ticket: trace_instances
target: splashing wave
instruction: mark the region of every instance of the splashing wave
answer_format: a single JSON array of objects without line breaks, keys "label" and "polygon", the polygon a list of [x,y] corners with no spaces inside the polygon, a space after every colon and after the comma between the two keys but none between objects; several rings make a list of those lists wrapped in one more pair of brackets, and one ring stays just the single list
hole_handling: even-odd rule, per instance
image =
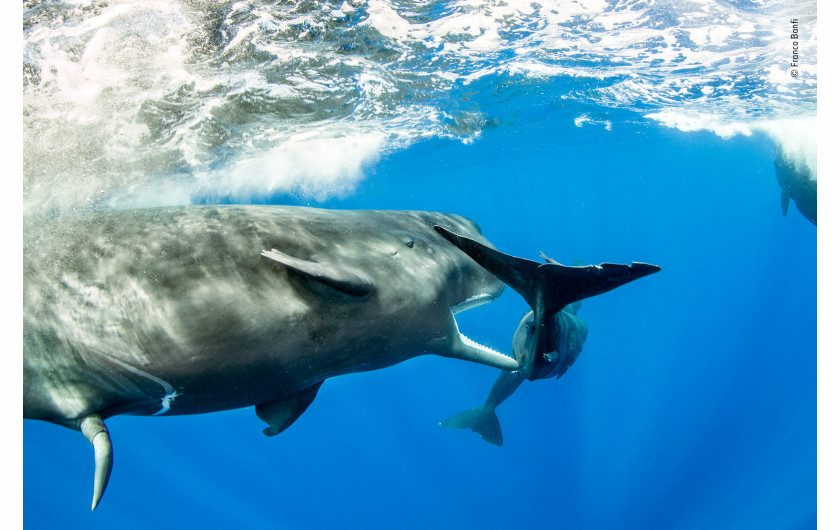
[{"label": "splashing wave", "polygon": [[[584,123],[611,124],[610,109],[629,110],[667,124],[734,132],[756,130],[756,124],[816,114],[816,68],[815,1],[791,7],[788,2],[592,0],[569,2],[510,0],[479,1],[355,0],[324,2],[212,1],[206,0],[133,2],[113,1],[30,2],[24,6],[24,204],[27,213],[146,204],[182,203],[215,196],[243,199],[287,193],[318,200],[351,192],[368,167],[384,154],[432,136],[472,141],[488,129],[521,120],[518,109],[559,101],[579,110],[569,130]],[[803,59],[798,78],[789,75],[791,17],[799,19]]]}]

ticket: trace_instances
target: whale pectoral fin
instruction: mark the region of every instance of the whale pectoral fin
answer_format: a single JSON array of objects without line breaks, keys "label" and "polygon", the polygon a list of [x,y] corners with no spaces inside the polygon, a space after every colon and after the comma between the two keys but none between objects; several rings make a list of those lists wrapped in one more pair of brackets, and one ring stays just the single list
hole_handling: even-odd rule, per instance
[{"label": "whale pectoral fin", "polygon": [[274,436],[282,432],[298,419],[309,406],[315,398],[322,382],[316,384],[301,391],[279,400],[258,405],[255,408],[257,416],[264,421],[270,425],[262,431],[267,436]]},{"label": "whale pectoral fin", "polygon": [[282,264],[307,278],[326,286],[342,294],[357,297],[365,297],[371,294],[375,288],[373,283],[353,273],[328,264],[299,259],[288,255],[276,249],[268,251],[262,251],[261,255],[274,261]]},{"label": "whale pectoral fin", "polygon": [[95,457],[95,469],[93,499],[91,508],[92,512],[97,506],[104,492],[109,480],[113,464],[113,451],[109,433],[101,417],[97,414],[92,414],[82,419],[79,425],[80,429],[84,435],[93,446]]},{"label": "whale pectoral fin", "polygon": [[782,204],[782,210],[783,216],[786,216],[788,212],[790,199],[791,199],[791,189],[788,185],[782,188],[781,202]]}]

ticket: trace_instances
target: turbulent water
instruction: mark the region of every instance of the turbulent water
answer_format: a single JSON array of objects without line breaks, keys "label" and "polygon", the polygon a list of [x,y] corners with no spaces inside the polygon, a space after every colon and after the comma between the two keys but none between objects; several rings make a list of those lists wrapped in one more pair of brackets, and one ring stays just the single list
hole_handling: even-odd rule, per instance
[{"label": "turbulent water", "polygon": [[[766,131],[781,141],[799,141],[787,150],[815,167],[814,137],[808,131],[816,111],[816,2],[738,1],[583,0],[567,2],[513,0],[409,1],[124,1],[25,2],[23,68],[24,98],[24,204],[27,215],[90,208],[220,201],[265,201],[282,194],[317,201],[349,194],[380,157],[430,137],[456,138],[469,143],[493,128],[542,120],[558,122],[567,142],[578,126],[612,127],[615,122],[651,119],[685,130],[711,129],[725,136]],[[792,54],[799,52],[801,65],[791,68]]]}]

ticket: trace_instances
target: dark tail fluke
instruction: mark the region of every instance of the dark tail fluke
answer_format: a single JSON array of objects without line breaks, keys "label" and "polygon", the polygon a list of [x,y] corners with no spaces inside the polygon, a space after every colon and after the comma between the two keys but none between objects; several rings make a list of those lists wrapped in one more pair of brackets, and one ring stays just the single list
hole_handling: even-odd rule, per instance
[{"label": "dark tail fluke", "polygon": [[508,255],[492,249],[473,240],[456,234],[439,226],[435,226],[435,230],[469,256],[480,265],[520,294],[537,314],[553,315],[567,305],[582,299],[604,293],[637,279],[659,271],[660,267],[650,264],[634,262],[630,265],[607,263],[585,266],[565,266],[555,262],[543,264],[533,261]]},{"label": "dark tail fluke", "polygon": [[469,238],[461,236],[439,226],[433,228],[449,241],[464,252],[485,269],[522,295],[531,306],[535,300],[534,294],[536,290],[535,280],[537,276],[537,270],[541,267],[540,263],[511,256],[492,249]]},{"label": "dark tail fluke", "polygon": [[503,443],[502,434],[500,424],[494,410],[479,406],[460,413],[443,421],[438,425],[449,428],[469,429],[481,435],[484,440],[497,446],[501,447]]},{"label": "dark tail fluke", "polygon": [[661,270],[659,266],[634,261],[631,265],[608,263],[578,267],[572,267],[556,264],[541,265],[538,271],[538,278],[536,282],[537,298],[542,296],[546,313],[552,315],[559,311],[565,306],[586,298],[607,292],[630,282]]}]

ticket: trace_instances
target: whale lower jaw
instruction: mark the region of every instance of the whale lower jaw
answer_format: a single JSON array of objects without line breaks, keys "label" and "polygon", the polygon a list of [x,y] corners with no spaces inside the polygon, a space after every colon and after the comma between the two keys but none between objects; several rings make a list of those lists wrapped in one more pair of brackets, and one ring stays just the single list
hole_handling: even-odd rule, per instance
[{"label": "whale lower jaw", "polygon": [[476,358],[468,359],[476,362],[480,362],[508,371],[515,371],[521,368],[515,359],[489,347],[478,343],[462,333],[459,332],[459,338],[464,348],[468,349],[473,352],[475,352]]},{"label": "whale lower jaw", "polygon": [[452,354],[447,356],[490,366],[505,371],[511,372],[519,370],[520,366],[517,360],[476,342],[459,332],[454,341],[455,345],[452,349]]},{"label": "whale lower jaw", "polygon": [[[489,366],[505,371],[516,371],[520,369],[520,365],[518,361],[487,346],[478,343],[460,332],[453,311],[451,323],[452,327],[447,346],[437,352],[441,356],[455,358]],[[485,297],[483,303],[489,302],[493,297]]]},{"label": "whale lower jaw", "polygon": [[459,333],[459,337],[463,345],[467,347],[481,351],[488,355],[493,356],[499,356],[509,358],[505,355],[487,346],[478,343],[467,336],[460,332]]}]

